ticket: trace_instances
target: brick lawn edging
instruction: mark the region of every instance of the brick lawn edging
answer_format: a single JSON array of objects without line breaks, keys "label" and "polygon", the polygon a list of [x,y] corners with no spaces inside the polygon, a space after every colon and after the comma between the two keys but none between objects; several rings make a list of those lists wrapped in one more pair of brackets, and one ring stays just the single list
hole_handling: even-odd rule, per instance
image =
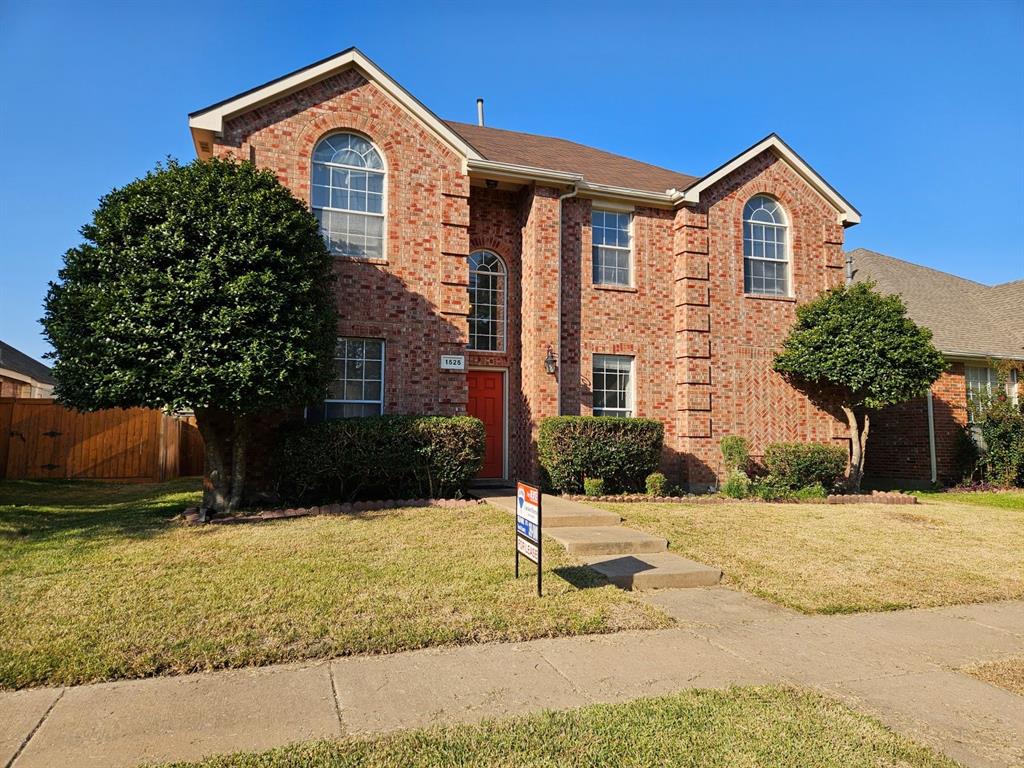
[{"label": "brick lawn edging", "polygon": [[826,503],[833,504],[917,504],[919,499],[915,496],[898,492],[883,492],[875,491],[870,494],[843,494],[829,495]]},{"label": "brick lawn edging", "polygon": [[569,494],[559,497],[573,501],[588,502],[634,503],[718,504],[742,501],[752,503],[803,503],[854,504],[918,504],[918,498],[912,495],[896,492],[883,492],[875,491],[869,494],[833,494],[824,498],[770,502],[755,497],[739,499],[729,498],[716,495],[660,496],[651,496],[644,494],[635,494],[588,496],[580,494]]},{"label": "brick lawn edging", "polygon": [[323,515],[343,515],[358,512],[405,508],[444,508],[455,509],[477,507],[485,502],[474,499],[407,499],[399,500],[365,501],[349,503],[339,503],[301,508],[282,508],[222,517],[213,517],[204,521],[200,520],[199,509],[194,507],[188,508],[182,513],[185,523],[189,525],[216,524],[235,524],[256,523],[271,520]]}]

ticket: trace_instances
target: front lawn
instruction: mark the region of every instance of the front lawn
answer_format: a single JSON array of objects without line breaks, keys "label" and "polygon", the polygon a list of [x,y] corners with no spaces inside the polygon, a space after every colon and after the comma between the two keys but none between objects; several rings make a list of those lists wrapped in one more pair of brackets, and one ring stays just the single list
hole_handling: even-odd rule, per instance
[{"label": "front lawn", "polygon": [[535,598],[535,578],[512,579],[513,522],[507,514],[494,508],[389,510],[342,517],[313,517],[248,525],[188,527],[170,518],[199,499],[197,479],[160,484],[0,481],[0,688],[70,684],[362,653],[380,653],[438,645],[600,632],[667,625],[668,619],[657,610],[612,587],[581,588],[599,583],[590,571],[580,568],[568,573],[576,587],[552,571],[572,565],[557,545],[546,550],[545,597]]},{"label": "front lawn", "polygon": [[1000,491],[971,491],[965,492],[921,491],[916,494],[924,501],[953,503],[984,506],[1015,510],[1024,511],[1024,490],[1002,490]]},{"label": "front lawn", "polygon": [[783,766],[790,768],[876,768],[887,765],[908,768],[955,768],[955,763],[886,729],[881,724],[823,696],[784,688],[766,687],[723,690],[690,690],[677,695],[613,705],[597,705],[565,712],[549,712],[480,724],[404,732],[372,738],[351,738],[294,745],[271,751],[210,758],[199,763],[175,764],[177,768],[400,768],[522,768],[650,766],[694,767]]},{"label": "front lawn", "polygon": [[[766,599],[808,613],[841,613],[946,605],[1024,597],[1024,504],[963,503],[951,494],[933,494],[915,506],[733,503],[715,505],[604,504],[623,516],[625,524],[668,538],[672,552],[724,569],[724,583]],[[1000,501],[1014,496],[998,494]]]}]

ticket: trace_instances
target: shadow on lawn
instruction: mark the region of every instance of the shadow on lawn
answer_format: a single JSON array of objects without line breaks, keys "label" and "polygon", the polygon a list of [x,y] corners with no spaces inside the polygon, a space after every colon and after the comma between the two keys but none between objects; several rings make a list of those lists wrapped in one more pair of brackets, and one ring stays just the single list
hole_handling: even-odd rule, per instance
[{"label": "shadow on lawn", "polygon": [[609,585],[610,583],[606,578],[597,572],[586,566],[563,566],[553,569],[553,573],[562,578],[577,589],[584,589],[604,587]]},{"label": "shadow on lawn", "polygon": [[84,544],[112,537],[149,538],[168,532],[170,520],[190,503],[194,503],[199,487],[198,479],[191,478],[160,484],[125,484],[82,481],[0,481],[0,542],[29,544],[63,538],[72,538]]}]

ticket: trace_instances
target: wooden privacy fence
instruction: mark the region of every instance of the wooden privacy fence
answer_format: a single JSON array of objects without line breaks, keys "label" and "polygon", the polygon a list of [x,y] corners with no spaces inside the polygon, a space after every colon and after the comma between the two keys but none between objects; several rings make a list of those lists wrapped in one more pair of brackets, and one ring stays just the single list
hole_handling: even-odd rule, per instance
[{"label": "wooden privacy fence", "polygon": [[0,479],[76,478],[145,481],[162,481],[176,477],[202,474],[204,467],[204,447],[193,417],[168,415],[160,411],[147,409],[113,409],[84,414],[65,408],[51,399],[0,398]]}]

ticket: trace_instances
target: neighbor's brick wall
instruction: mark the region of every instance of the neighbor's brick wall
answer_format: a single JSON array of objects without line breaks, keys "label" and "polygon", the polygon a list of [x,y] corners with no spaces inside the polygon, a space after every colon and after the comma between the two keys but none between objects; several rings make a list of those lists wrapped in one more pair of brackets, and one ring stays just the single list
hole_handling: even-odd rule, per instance
[{"label": "neighbor's brick wall", "polygon": [[[872,415],[872,425],[868,443],[865,470],[866,479],[875,484],[902,484],[925,485],[931,482],[931,472],[926,399],[922,397],[899,405],[884,409]],[[953,484],[959,481],[956,451],[959,432],[967,423],[966,383],[963,363],[953,363],[949,371],[945,372],[932,386],[933,410],[936,450],[936,466],[938,481],[942,484]]]},{"label": "neighbor's brick wall", "polygon": [[[771,441],[845,442],[848,433],[844,424],[796,391],[771,369],[772,360],[795,319],[795,306],[844,281],[843,233],[834,209],[783,161],[769,150],[703,193],[700,205],[676,212],[673,265],[675,316],[676,396],[681,451],[687,455],[688,481],[695,488],[720,481],[723,468],[717,442],[724,436],[735,434],[749,438],[756,458]],[[742,215],[745,203],[755,194],[766,194],[780,201],[790,221],[792,299],[745,297],[743,290]]]}]

